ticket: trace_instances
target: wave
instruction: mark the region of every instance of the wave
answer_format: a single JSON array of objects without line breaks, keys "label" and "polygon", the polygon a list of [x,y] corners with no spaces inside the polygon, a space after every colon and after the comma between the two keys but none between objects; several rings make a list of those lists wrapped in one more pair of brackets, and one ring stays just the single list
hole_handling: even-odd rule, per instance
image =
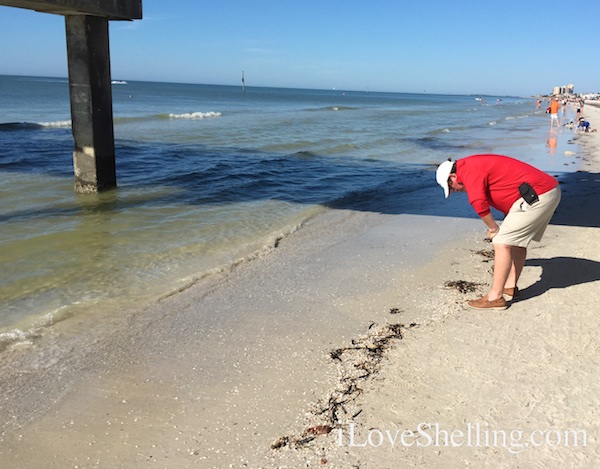
[{"label": "wave", "polygon": [[137,122],[144,122],[156,120],[198,120],[208,118],[215,118],[223,115],[219,112],[194,112],[192,113],[183,113],[179,114],[171,113],[148,115],[143,116],[115,117],[113,120],[115,124],[123,124]]},{"label": "wave", "polygon": [[4,123],[0,124],[0,131],[8,131],[31,130],[39,130],[51,128],[71,128],[71,120],[65,120],[63,121],[41,122],[40,123],[22,122]]},{"label": "wave", "polygon": [[305,109],[305,111],[310,112],[331,111],[349,111],[360,110],[360,108],[358,107],[344,106],[337,106],[333,105],[331,106],[315,108],[311,108]]},{"label": "wave", "polygon": [[0,124],[0,131],[26,130],[35,130],[43,128],[40,124],[24,122],[16,122],[14,123],[6,123]]},{"label": "wave", "polygon": [[462,126],[450,126],[448,127],[442,127],[430,130],[425,134],[429,137],[435,137],[436,135],[456,132],[460,132],[464,131],[468,129],[468,127]]},{"label": "wave", "polygon": [[169,118],[172,119],[197,120],[198,119],[211,118],[220,117],[222,114],[219,112],[195,112],[191,113],[175,114],[172,113],[168,114]]},{"label": "wave", "polygon": [[[177,114],[173,113],[165,114],[159,114],[135,117],[113,117],[114,124],[123,124],[129,122],[160,120],[171,120],[175,119],[186,120],[197,120],[209,118],[216,118],[222,116],[222,112],[194,112],[190,113],[185,113]],[[62,129],[71,128],[72,124],[71,120],[59,120],[61,121],[37,122],[16,122],[0,123],[0,131],[13,131],[55,129]]]},{"label": "wave", "polygon": [[338,111],[359,110],[357,109],[360,109],[356,107],[340,106],[331,106],[326,108],[327,110]]},{"label": "wave", "polygon": [[43,128],[71,128],[72,125],[71,120],[65,120],[65,121],[43,122],[39,123],[39,125]]},{"label": "wave", "polygon": [[61,310],[68,309],[65,307],[61,307],[56,310],[42,315],[38,317],[29,318],[19,327],[0,332],[0,352],[4,351],[5,349],[14,344],[31,344],[42,335],[43,330],[53,325],[60,320],[64,319],[61,315]]},{"label": "wave", "polygon": [[38,336],[38,334],[32,331],[26,332],[19,329],[14,329],[11,331],[0,333],[0,351],[4,351],[8,346],[14,343],[27,344],[32,344],[32,339]]}]

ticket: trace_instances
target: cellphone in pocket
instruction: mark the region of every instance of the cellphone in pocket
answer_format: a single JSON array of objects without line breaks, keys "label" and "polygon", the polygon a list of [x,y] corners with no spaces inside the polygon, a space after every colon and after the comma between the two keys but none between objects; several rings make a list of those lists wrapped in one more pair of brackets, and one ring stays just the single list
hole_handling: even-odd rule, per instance
[{"label": "cellphone in pocket", "polygon": [[538,201],[539,199],[538,195],[532,187],[532,186],[527,183],[522,183],[519,187],[519,191],[521,196],[527,204],[531,205]]}]

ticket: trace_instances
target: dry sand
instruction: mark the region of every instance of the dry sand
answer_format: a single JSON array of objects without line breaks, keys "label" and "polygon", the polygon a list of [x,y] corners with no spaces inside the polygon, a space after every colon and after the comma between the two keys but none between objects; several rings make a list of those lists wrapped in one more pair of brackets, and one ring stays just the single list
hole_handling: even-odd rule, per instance
[{"label": "dry sand", "polygon": [[[450,217],[332,210],[285,240],[268,255],[239,267],[227,276],[202,283],[126,318],[118,331],[81,350],[75,341],[68,357],[44,347],[44,339],[15,351],[2,366],[0,467],[38,468],[55,467],[117,468],[330,467],[341,468],[454,467],[599,467],[600,387],[600,358],[598,340],[600,292],[599,199],[600,138],[595,133],[577,136],[586,152],[572,155],[583,171],[562,176],[563,200],[541,244],[532,244],[521,280],[522,297],[504,312],[475,312],[464,307],[465,301],[485,292],[491,279],[490,244],[484,241],[484,226],[478,219],[454,217],[457,204],[467,204],[465,197],[449,204]],[[444,286],[448,281],[480,283],[475,292],[465,293]],[[591,123],[600,123],[600,109],[585,108]]]}]

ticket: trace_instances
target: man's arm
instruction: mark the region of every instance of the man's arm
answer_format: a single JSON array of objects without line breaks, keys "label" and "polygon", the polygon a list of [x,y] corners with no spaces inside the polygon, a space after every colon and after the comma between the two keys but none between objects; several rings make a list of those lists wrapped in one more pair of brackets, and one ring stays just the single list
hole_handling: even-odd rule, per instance
[{"label": "man's arm", "polygon": [[480,218],[484,221],[484,222],[488,228],[488,238],[492,239],[498,232],[499,228],[499,227],[494,218],[492,214],[493,213],[488,213],[488,214]]}]

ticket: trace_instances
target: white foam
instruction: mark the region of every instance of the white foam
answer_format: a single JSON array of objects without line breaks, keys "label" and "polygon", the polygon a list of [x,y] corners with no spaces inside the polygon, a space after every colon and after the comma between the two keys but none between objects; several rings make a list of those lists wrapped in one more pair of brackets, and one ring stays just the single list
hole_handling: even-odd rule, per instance
[{"label": "white foam", "polygon": [[173,114],[169,114],[170,119],[188,119],[192,120],[208,118],[220,117],[222,113],[218,112],[192,112],[194,113]]},{"label": "white foam", "polygon": [[20,329],[13,329],[13,330],[1,333],[0,334],[0,342],[12,342],[16,341],[25,342],[29,342],[28,339],[31,334],[24,331]]},{"label": "white foam", "polygon": [[67,120],[63,121],[45,122],[40,122],[39,125],[43,127],[54,128],[70,128],[72,124],[71,125],[71,120]]}]

